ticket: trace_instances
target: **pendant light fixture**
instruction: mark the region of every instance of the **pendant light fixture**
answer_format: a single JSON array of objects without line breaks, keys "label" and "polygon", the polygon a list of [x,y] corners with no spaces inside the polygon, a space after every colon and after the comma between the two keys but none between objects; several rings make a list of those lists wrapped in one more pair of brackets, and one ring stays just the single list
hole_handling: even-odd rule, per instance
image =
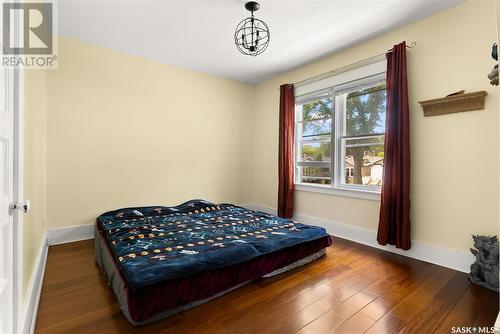
[{"label": "pendant light fixture", "polygon": [[260,8],[260,5],[254,1],[250,1],[245,4],[246,9],[251,12],[251,16],[243,20],[237,25],[234,37],[236,46],[240,52],[246,55],[256,56],[262,53],[269,46],[270,35],[269,28],[266,23],[261,20],[254,17],[254,12]]}]

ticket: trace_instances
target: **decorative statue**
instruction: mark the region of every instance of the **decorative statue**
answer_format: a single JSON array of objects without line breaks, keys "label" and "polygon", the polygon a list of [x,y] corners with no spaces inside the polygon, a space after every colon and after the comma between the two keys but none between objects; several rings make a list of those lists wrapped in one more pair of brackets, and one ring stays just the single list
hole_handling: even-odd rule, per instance
[{"label": "decorative statue", "polygon": [[488,75],[489,81],[490,79],[490,84],[494,86],[498,86],[499,84],[499,73],[498,64],[496,64],[493,69]]},{"label": "decorative statue", "polygon": [[484,236],[478,236],[472,235],[475,249],[471,248],[470,251],[476,257],[476,261],[471,265],[470,269],[471,271],[469,275],[471,282],[497,292],[499,291],[499,244],[497,236],[490,237]]}]

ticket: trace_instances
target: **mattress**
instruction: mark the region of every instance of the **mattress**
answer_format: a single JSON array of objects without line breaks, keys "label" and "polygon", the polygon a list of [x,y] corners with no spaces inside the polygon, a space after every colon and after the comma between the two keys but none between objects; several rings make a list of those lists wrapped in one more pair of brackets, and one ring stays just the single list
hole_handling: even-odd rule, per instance
[{"label": "mattress", "polygon": [[175,207],[141,207],[120,209],[108,212],[98,217],[96,225],[96,261],[108,277],[108,281],[117,296],[122,311],[132,324],[144,324],[197,305],[254,279],[274,273],[279,273],[294,265],[307,263],[324,254],[324,249],[331,244],[331,238],[323,228],[301,224],[265,213],[251,210],[230,204],[215,204],[201,200],[193,200]]}]

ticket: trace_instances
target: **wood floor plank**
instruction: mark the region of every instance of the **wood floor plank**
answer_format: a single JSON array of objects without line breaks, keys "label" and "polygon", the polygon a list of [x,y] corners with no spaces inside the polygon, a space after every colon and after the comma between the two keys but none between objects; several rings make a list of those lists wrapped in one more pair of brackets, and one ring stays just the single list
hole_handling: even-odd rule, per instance
[{"label": "wood floor plank", "polygon": [[255,281],[211,302],[147,326],[135,327],[130,325],[121,313],[114,294],[107,285],[105,277],[95,265],[93,240],[50,246],[35,331],[37,333],[198,333],[315,333],[433,333],[450,333],[451,326],[492,326],[498,311],[498,294],[470,284],[465,274],[420,261],[389,253],[335,237],[333,246],[328,251],[327,256],[309,265],[270,279],[263,279]]},{"label": "wood floor plank", "polygon": [[[490,327],[491,324],[494,323],[498,314],[493,311],[498,307],[499,303],[498,298],[489,298],[487,297],[483,298],[484,302],[483,307],[479,311],[479,313],[474,322],[473,326],[478,327]],[[490,292],[486,292],[487,294],[491,294]]]},{"label": "wood floor plank", "polygon": [[364,308],[360,312],[375,320],[379,320],[381,318],[392,309],[406,296],[423,284],[433,272],[437,271],[437,267],[421,266],[413,269],[408,278],[401,281],[397,284],[390,288],[382,295]]},{"label": "wood floor plank", "polygon": [[394,315],[389,314],[385,316],[378,321],[366,331],[363,333],[372,334],[380,334],[395,333],[399,333],[408,323]]},{"label": "wood floor plank", "polygon": [[236,333],[251,328],[256,332],[269,328],[269,323],[273,323],[273,326],[280,322],[286,321],[285,316],[299,312],[303,309],[332,292],[333,288],[326,284],[323,284],[282,303],[277,303],[273,300],[267,300],[262,303],[256,304],[249,308],[236,313],[225,321],[224,323],[227,328]]},{"label": "wood floor plank", "polygon": [[[493,326],[495,317],[498,313],[498,293],[470,284],[464,294],[437,328],[436,333],[450,333],[453,326],[454,327],[471,327],[477,325],[488,327]],[[489,319],[484,322],[480,323],[476,320],[481,319]]]},{"label": "wood floor plank", "polygon": [[439,325],[439,324],[446,315],[450,308],[448,305],[436,299],[432,299],[431,301],[427,303],[423,309],[415,316],[408,320],[408,324],[399,331],[399,333],[406,333],[404,334],[413,333],[417,334],[422,333],[433,333]]},{"label": "wood floor plank", "polygon": [[330,332],[333,329],[343,323],[345,319],[339,317],[333,312],[326,312],[321,316],[300,329],[300,330],[295,333],[300,334],[321,334]]},{"label": "wood floor plank", "polygon": [[342,334],[363,333],[371,327],[375,322],[374,320],[360,313],[357,313],[351,317],[338,326],[331,329],[328,333]]}]

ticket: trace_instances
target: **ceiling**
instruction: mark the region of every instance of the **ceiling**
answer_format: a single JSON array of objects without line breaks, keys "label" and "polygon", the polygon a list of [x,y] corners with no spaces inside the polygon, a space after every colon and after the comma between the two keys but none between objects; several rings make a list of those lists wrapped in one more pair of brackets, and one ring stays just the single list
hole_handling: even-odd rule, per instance
[{"label": "ceiling", "polygon": [[236,80],[255,84],[341,49],[458,4],[464,0],[346,0],[298,1],[260,0],[261,9],[254,15],[269,24],[271,34],[270,45],[264,53],[256,57],[241,55],[234,46],[233,35],[237,23],[249,14],[244,8],[245,1],[235,0],[155,0],[97,1],[59,0],[59,34],[163,63]]}]

